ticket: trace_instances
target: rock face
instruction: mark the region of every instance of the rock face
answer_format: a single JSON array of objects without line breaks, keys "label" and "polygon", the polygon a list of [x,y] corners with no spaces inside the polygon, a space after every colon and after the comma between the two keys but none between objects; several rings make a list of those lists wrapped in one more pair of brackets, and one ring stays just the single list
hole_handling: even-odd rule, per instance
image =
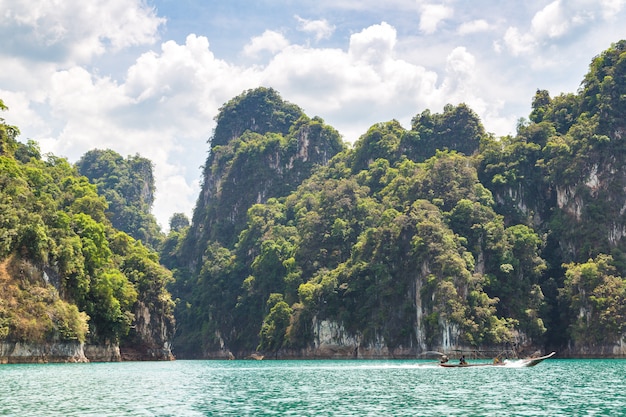
[{"label": "rock face", "polygon": [[582,345],[570,344],[564,352],[559,353],[559,357],[584,358],[619,358],[621,359],[626,358],[626,337],[623,337],[616,343],[612,345],[607,344],[591,346],[587,344]]},{"label": "rock face", "polygon": [[118,345],[85,345],[84,347],[85,355],[89,361],[94,362],[118,362],[122,360],[120,349]]},{"label": "rock face", "polygon": [[[178,303],[175,353],[188,358],[210,357],[229,358],[231,349],[240,357],[235,339],[258,333],[258,329],[251,331],[239,328],[233,332],[231,321],[237,327],[247,320],[232,317],[227,311],[233,312],[236,295],[230,294],[236,291],[238,276],[227,279],[234,285],[230,290],[208,291],[213,287],[218,288],[212,280],[221,280],[214,274],[225,269],[209,267],[217,254],[233,250],[242,232],[247,226],[248,210],[256,204],[265,204],[271,199],[283,197],[294,191],[317,167],[327,164],[330,159],[345,148],[338,133],[319,118],[309,119],[299,107],[286,102],[272,89],[259,88],[245,93],[226,104],[221,110],[211,142],[211,151],[205,164],[202,189],[195,208],[191,226],[178,247],[176,256],[178,265],[165,265],[179,273],[171,290],[173,297],[182,300]],[[221,311],[211,320],[210,327],[199,325],[211,309],[218,303]],[[198,286],[197,276],[204,270],[211,275]],[[202,297],[210,293],[209,297],[215,297],[215,303]],[[245,312],[246,317],[255,317],[257,313]],[[247,257],[255,257],[252,251]],[[187,306],[195,311],[186,311]],[[195,308],[203,304],[202,310]]]},{"label": "rock face", "polygon": [[332,321],[324,320],[319,321],[315,319],[313,320],[314,334],[314,341],[313,346],[301,352],[304,357],[323,358],[343,358],[376,359],[399,358],[415,358],[418,352],[415,347],[398,347],[391,349],[389,348],[382,337],[377,337],[375,341],[367,343],[362,342],[360,335],[352,335],[347,332],[342,325]]},{"label": "rock face", "polygon": [[140,343],[133,349],[126,349],[122,348],[123,360],[173,360],[174,357],[171,351],[171,339],[173,332],[170,321],[160,316],[156,312],[151,313],[149,308],[142,302],[138,302],[135,312],[135,329]]},{"label": "rock face", "polygon": [[582,357],[624,357],[626,265],[626,99],[626,41],[621,41],[594,60],[578,94],[550,98],[547,91],[537,93],[529,123],[520,121],[516,137],[491,138],[467,108],[448,108],[442,117],[426,111],[413,119],[411,132],[395,121],[374,125],[354,145],[318,171],[299,169],[314,158],[322,167],[333,153],[322,135],[312,134],[320,127],[303,117],[298,109],[281,102],[274,92],[261,89],[238,97],[222,109],[204,174],[204,182],[192,223],[174,267],[185,276],[178,281],[184,324],[179,329],[193,355],[246,357],[255,349],[265,349],[268,357],[407,357],[431,350],[484,349],[486,345],[509,344],[531,350],[555,350]]},{"label": "rock face", "polygon": [[[234,244],[246,221],[247,210],[254,204],[264,203],[271,198],[284,196],[295,189],[304,179],[309,177],[316,166],[325,165],[336,154],[342,150],[342,144],[338,133],[322,123],[321,119],[308,119],[300,108],[281,99],[277,92],[271,89],[258,88],[241,95],[225,105],[218,117],[218,124],[211,142],[211,152],[206,160],[202,189],[196,207],[185,251],[196,257],[190,264],[201,263],[197,258],[203,255],[207,241],[217,241],[228,247]],[[264,136],[268,134],[281,135],[287,142]]]},{"label": "rock face", "polygon": [[62,363],[69,362],[73,363],[84,362],[89,362],[84,352],[84,346],[79,343],[60,343],[32,344],[16,342],[0,342],[0,363],[44,363],[53,362]]},{"label": "rock face", "polygon": [[159,348],[146,347],[145,349],[127,348],[121,348],[117,345],[86,345],[78,343],[56,343],[34,344],[15,342],[0,342],[0,363],[75,363],[98,362],[119,362],[125,360],[170,360],[174,359],[168,344]]},{"label": "rock face", "polygon": [[[208,352],[206,357],[212,359],[249,359],[256,355],[269,359],[414,359],[420,357],[426,351],[419,346],[398,346],[391,349],[381,335],[374,341],[364,342],[361,335],[351,335],[341,324],[328,320],[321,320],[313,319],[313,325],[314,341],[311,346],[301,349],[282,349],[274,353],[256,352],[248,352],[237,357],[227,350]],[[475,347],[458,344],[446,344],[445,339],[443,344],[431,347],[431,351],[442,352],[464,351],[469,352],[476,351]],[[624,357],[623,347],[626,346],[622,341],[622,352],[620,356],[617,349],[609,353],[600,349],[586,354],[572,351],[571,356],[584,357]],[[542,347],[520,343],[517,347],[517,354],[521,357],[541,349]],[[459,330],[453,326],[448,326],[448,337],[458,342],[459,336]],[[490,353],[502,351],[502,346],[484,346],[483,350]],[[519,335],[518,340],[523,341],[523,335]],[[568,352],[559,356],[567,356]]]}]

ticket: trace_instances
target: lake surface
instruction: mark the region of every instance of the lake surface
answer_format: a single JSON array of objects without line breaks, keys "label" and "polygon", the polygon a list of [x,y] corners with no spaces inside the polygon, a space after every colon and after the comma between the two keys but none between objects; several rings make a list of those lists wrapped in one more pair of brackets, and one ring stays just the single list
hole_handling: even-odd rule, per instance
[{"label": "lake surface", "polygon": [[338,416],[626,416],[626,360],[569,360],[549,359],[533,368],[480,367],[476,368],[440,368],[430,361],[358,360],[332,361],[207,361],[139,362],[76,364],[0,365],[0,416]]}]

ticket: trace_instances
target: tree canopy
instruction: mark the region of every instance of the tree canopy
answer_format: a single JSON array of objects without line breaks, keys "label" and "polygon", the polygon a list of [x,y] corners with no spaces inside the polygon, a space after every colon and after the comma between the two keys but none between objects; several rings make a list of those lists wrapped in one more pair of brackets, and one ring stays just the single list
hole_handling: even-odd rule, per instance
[{"label": "tree canopy", "polygon": [[151,247],[156,248],[163,237],[155,218],[151,211],[154,200],[155,188],[151,161],[138,155],[124,158],[113,150],[102,150],[94,149],[84,154],[76,164],[79,174],[86,176],[97,188],[100,194],[104,196],[109,205],[106,214],[114,227],[127,233]]}]

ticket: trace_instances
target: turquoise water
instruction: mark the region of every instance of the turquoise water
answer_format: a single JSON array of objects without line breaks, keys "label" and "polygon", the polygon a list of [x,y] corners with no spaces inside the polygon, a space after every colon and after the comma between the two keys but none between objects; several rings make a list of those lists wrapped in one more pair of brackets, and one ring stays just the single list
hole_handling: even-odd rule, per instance
[{"label": "turquoise water", "polygon": [[626,360],[568,360],[550,359],[532,368],[439,368],[426,361],[196,361],[21,365],[0,365],[0,415],[9,416],[340,416],[626,416]]}]

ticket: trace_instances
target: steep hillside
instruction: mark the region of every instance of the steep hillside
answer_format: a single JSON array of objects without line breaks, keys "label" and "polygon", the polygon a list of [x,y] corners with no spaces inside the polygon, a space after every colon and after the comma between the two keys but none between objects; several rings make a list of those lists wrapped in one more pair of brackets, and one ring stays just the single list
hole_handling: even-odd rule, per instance
[{"label": "steep hillside", "polygon": [[151,213],[155,190],[152,161],[137,155],[124,158],[113,150],[101,150],[95,149],[86,153],[76,164],[79,174],[87,177],[91,183],[96,185],[100,194],[104,196],[108,204],[106,215],[116,229],[123,231],[152,248],[157,248],[163,237],[155,217]]},{"label": "steep hillside", "polygon": [[310,118],[297,106],[284,101],[274,89],[262,88],[246,91],[221,107],[203,173],[203,185],[190,223],[184,215],[174,214],[170,234],[162,241],[149,212],[152,200],[151,162],[138,156],[125,159],[113,151],[90,151],[75,167],[52,154],[43,159],[36,142],[17,143],[18,129],[0,121],[0,362],[12,360],[30,350],[30,360],[62,360],[171,359],[170,343],[179,358],[245,357],[256,352],[275,357],[413,357],[429,350],[515,351],[558,350],[562,356],[626,357],[626,112],[626,41],[620,41],[593,59],[579,91],[552,97],[545,89],[536,91],[529,120],[519,119],[516,135],[498,138],[486,133],[477,115],[464,104],[445,106],[441,114],[422,110],[407,129],[395,120],[374,124],[351,148],[342,143],[340,135],[318,117]]},{"label": "steep hillside", "polygon": [[204,184],[190,227],[174,231],[166,241],[164,257],[176,271],[179,327],[176,346],[181,355],[192,357],[242,357],[257,350],[277,356],[411,356],[433,349],[559,349],[563,355],[625,356],[626,293],[624,248],[626,195],[623,140],[626,132],[626,42],[619,42],[594,59],[578,93],[551,97],[547,91],[537,91],[529,121],[520,121],[516,135],[497,139],[486,133],[477,116],[466,105],[446,106],[442,115],[425,110],[414,117],[410,130],[393,121],[373,125],[350,149],[342,151],[335,132],[317,120],[305,118],[297,107],[282,102],[274,90],[258,89],[242,94],[222,108],[204,173]]},{"label": "steep hillside", "polygon": [[[502,217],[494,213],[492,194],[479,183],[473,158],[456,152],[455,146],[468,155],[476,154],[485,131],[475,115],[465,106],[447,106],[443,115],[425,112],[415,118],[412,130],[406,130],[395,121],[375,125],[350,150],[339,154],[327,166],[329,151],[317,160],[320,168],[312,174],[291,162],[278,164],[263,151],[279,147],[282,133],[260,135],[247,131],[227,145],[213,148],[205,170],[205,184],[190,230],[169,239],[179,239],[177,259],[185,259],[188,240],[205,245],[201,266],[179,261],[175,294],[185,305],[179,311],[180,332],[176,343],[182,354],[196,357],[242,355],[256,350],[303,352],[319,344],[321,333],[334,328],[330,343],[341,345],[335,338],[350,341],[347,350],[361,349],[361,355],[413,355],[422,350],[457,346],[513,342],[516,322],[529,335],[540,336],[545,330],[536,310],[520,303],[498,315],[496,298],[485,293],[485,287],[500,288],[500,293],[513,297],[525,291],[540,293],[535,287],[543,262],[537,255],[540,239],[525,225],[506,228]],[[515,263],[526,285],[512,289],[495,283],[495,278],[508,279],[508,271],[502,272],[500,266],[506,262]],[[283,184],[299,183],[283,181],[285,166],[294,168],[291,174],[304,181],[290,196]],[[304,144],[301,125],[290,129],[291,141]],[[227,185],[236,183],[240,191],[234,192]],[[434,155],[436,148],[453,150]],[[422,162],[412,162],[406,155],[413,155]],[[228,210],[220,216],[216,206]],[[476,223],[489,231],[478,232]],[[237,210],[247,208],[246,218]],[[244,95],[234,102],[251,99]]]},{"label": "steep hillside", "polygon": [[[223,320],[232,320],[233,312],[228,308],[236,303],[236,294],[210,281],[196,288],[197,277],[213,260],[210,254],[214,250],[221,253],[233,250],[241,232],[246,226],[247,210],[254,205],[270,201],[274,198],[288,195],[319,166],[323,165],[344,148],[338,133],[318,118],[310,119],[296,106],[282,100],[275,90],[263,88],[245,92],[224,105],[217,118],[217,125],[211,142],[211,151],[204,168],[203,186],[195,209],[191,226],[183,235],[175,234],[178,247],[173,253],[164,254],[166,265],[177,270],[177,282],[173,288],[174,295],[181,298],[180,322],[180,349],[200,349],[191,336],[206,332],[206,328],[196,326],[198,320],[204,321],[214,306],[203,302],[198,297],[216,297],[220,303],[225,303],[219,314]],[[240,286],[245,277],[231,276],[226,286]],[[170,238],[165,247],[175,247]],[[188,301],[193,307],[185,307]]]},{"label": "steep hillside", "polygon": [[[202,246],[208,241],[216,241],[230,248],[234,244],[240,231],[244,228],[247,209],[257,203],[264,203],[270,198],[283,196],[294,190],[300,182],[310,175],[314,167],[327,163],[343,147],[338,133],[323,123],[320,118],[309,119],[297,106],[283,101],[275,90],[260,88],[245,93],[233,99],[222,108],[217,118],[217,125],[211,143],[211,151],[204,168],[203,186],[194,213],[189,242],[201,242]],[[202,247],[191,252],[196,256],[202,255],[196,251]]]},{"label": "steep hillside", "polygon": [[624,337],[626,312],[626,285],[623,278],[626,274],[626,213],[626,146],[626,41],[621,41],[594,58],[577,94],[562,94],[553,98],[544,90],[538,90],[533,100],[530,121],[520,124],[517,137],[487,143],[482,153],[482,180],[493,191],[498,203],[498,210],[513,219],[531,224],[546,238],[543,256],[549,266],[541,282],[547,297],[548,312],[545,318],[551,330],[548,335],[550,343],[573,346],[575,354],[614,354]]},{"label": "steep hillside", "polygon": [[43,161],[36,143],[21,144],[15,140],[18,130],[0,122],[0,361],[97,360],[119,360],[126,350],[132,350],[136,358],[153,359],[171,359],[170,343],[174,327],[173,304],[165,287],[172,274],[158,264],[158,255],[128,235],[113,228],[106,217],[107,203],[85,177],[81,177],[66,160],[50,155]]}]

